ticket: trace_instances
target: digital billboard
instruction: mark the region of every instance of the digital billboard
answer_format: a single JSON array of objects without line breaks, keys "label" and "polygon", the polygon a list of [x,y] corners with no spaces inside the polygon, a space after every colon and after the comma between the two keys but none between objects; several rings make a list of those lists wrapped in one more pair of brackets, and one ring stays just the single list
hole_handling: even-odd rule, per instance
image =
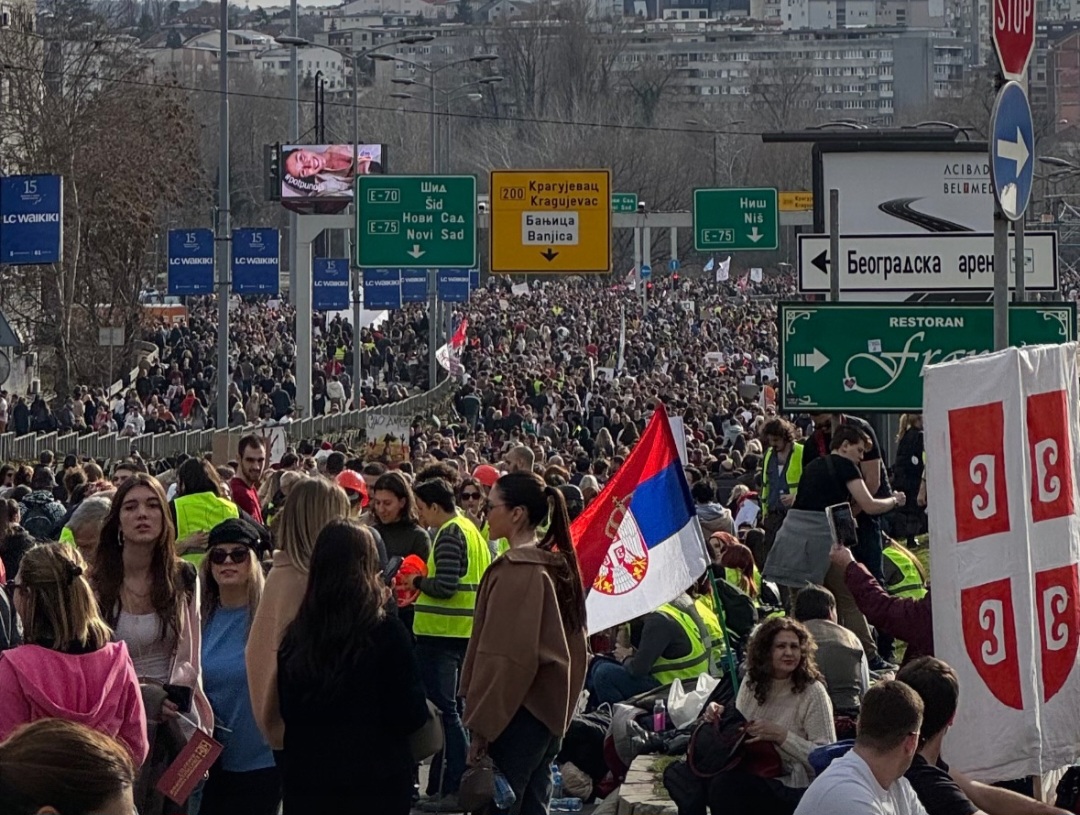
[{"label": "digital billboard", "polygon": [[354,145],[337,144],[333,145],[282,145],[280,160],[281,190],[282,202],[348,202],[352,200],[355,175],[380,174],[385,173],[384,149],[382,144],[368,144]]}]

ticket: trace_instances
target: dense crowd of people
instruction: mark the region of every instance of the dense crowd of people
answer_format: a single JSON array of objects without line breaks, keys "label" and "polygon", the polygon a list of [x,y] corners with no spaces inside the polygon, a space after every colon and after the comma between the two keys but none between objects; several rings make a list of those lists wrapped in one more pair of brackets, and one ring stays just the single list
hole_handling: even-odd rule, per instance
[{"label": "dense crowd of people", "polygon": [[[584,744],[574,730],[629,715],[638,731],[634,752],[667,748],[678,735],[655,705],[673,682],[719,681],[708,703],[691,712],[692,758],[668,766],[663,779],[681,815],[713,814],[1060,815],[1060,809],[970,779],[942,761],[943,740],[959,704],[956,674],[935,656],[926,571],[913,551],[927,542],[921,415],[903,416],[893,456],[868,422],[842,413],[778,416],[776,299],[794,291],[790,276],[763,281],[657,280],[646,292],[584,280],[546,282],[521,295],[494,279],[453,315],[468,322],[453,403],[439,416],[415,416],[403,445],[354,448],[332,438],[296,441],[274,457],[259,434],[244,435],[229,461],[183,455],[166,461],[97,462],[51,454],[0,470],[0,680],[0,799],[26,801],[25,811],[198,813],[459,812],[470,810],[484,767],[496,774],[502,813],[535,815],[606,796],[624,778],[631,755]],[[662,404],[685,451],[683,471],[711,560],[705,575],[684,594],[609,631],[588,634],[586,596],[570,526],[622,468]],[[287,419],[295,393],[289,307],[245,301],[234,329],[230,390],[244,419]],[[207,304],[184,324],[157,332],[159,362],[140,375],[121,407],[191,420],[213,395],[213,316]],[[426,384],[426,324],[420,310],[404,310],[359,337],[365,400],[395,399]],[[348,409],[353,329],[336,316],[318,324],[316,408],[327,412]],[[190,793],[170,803],[155,786],[197,732],[214,739],[223,751],[193,776]],[[840,504],[858,508],[851,546],[836,546],[828,515]],[[78,762],[51,761],[44,744],[50,738],[79,752]],[[100,783],[74,788],[91,771]],[[422,786],[418,762],[431,764]]]}]

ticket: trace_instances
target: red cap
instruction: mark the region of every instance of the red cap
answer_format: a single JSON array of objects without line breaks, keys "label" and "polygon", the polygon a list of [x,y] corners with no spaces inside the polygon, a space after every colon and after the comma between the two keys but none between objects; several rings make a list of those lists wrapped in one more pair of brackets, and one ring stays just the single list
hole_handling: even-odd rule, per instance
[{"label": "red cap", "polygon": [[353,470],[347,469],[339,474],[336,478],[336,483],[348,492],[358,493],[361,506],[367,506],[369,500],[367,486],[360,474]]},{"label": "red cap", "polygon": [[476,467],[472,474],[474,478],[487,488],[490,489],[498,479],[500,474],[496,468],[489,464],[481,464]]}]

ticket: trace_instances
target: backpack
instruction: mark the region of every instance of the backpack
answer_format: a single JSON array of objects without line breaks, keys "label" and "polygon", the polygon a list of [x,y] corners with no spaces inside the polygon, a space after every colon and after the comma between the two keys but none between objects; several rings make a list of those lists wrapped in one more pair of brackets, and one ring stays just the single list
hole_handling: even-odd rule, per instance
[{"label": "backpack", "polygon": [[20,520],[20,525],[34,538],[39,541],[51,541],[56,523],[48,509],[48,504],[42,503],[32,503]]}]

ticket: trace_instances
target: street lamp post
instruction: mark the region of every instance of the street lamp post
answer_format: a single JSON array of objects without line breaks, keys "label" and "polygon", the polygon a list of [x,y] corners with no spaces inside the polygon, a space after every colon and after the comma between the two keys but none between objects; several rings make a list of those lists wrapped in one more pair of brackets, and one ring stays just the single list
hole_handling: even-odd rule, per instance
[{"label": "street lamp post", "polygon": [[[372,54],[372,59],[378,61],[399,62],[425,72],[432,79],[427,84],[413,79],[391,80],[396,84],[419,86],[428,89],[429,93],[430,168],[433,175],[438,173],[438,158],[436,134],[436,95],[441,91],[437,88],[436,79],[438,74],[450,68],[470,63],[479,64],[496,60],[499,55],[491,54],[479,54],[446,63],[433,67],[424,63],[387,54]],[[429,388],[437,385],[438,369],[436,357],[436,348],[438,340],[438,307],[436,269],[429,269],[429,310],[428,314],[429,332],[428,340],[429,344],[428,357]],[[400,99],[408,94],[394,95]]]},{"label": "street lamp post", "polygon": [[[712,185],[715,189],[718,183],[718,157],[719,135],[716,131],[712,131]],[[685,119],[685,124],[700,128],[705,128],[705,130],[697,131],[703,133],[712,128],[707,123],[694,119]],[[733,162],[729,164],[728,183],[733,183]],[[738,120],[728,123],[728,127],[738,125],[745,124],[745,120]]]},{"label": "street lamp post", "polygon": [[219,178],[216,247],[218,306],[217,412],[216,428],[228,428],[229,410],[228,396],[229,372],[229,321],[228,317],[230,245],[231,241],[229,167],[229,130],[230,126],[228,60],[228,0],[220,0],[219,78]]},{"label": "street lamp post", "polygon": [[[435,38],[431,35],[415,35],[392,40],[365,50],[352,51],[328,45],[322,46],[339,54],[350,63],[352,75],[351,91],[352,103],[352,148],[354,167],[357,162],[356,151],[359,141],[358,92],[359,86],[360,60],[384,48],[430,42]],[[350,263],[352,283],[353,329],[352,404],[354,410],[360,408],[362,397],[362,377],[360,329],[362,307],[362,273],[356,262],[356,245],[359,238],[353,231],[353,247],[350,253]],[[279,44],[291,45],[295,48],[311,46],[311,42],[303,38],[282,36],[275,39]],[[354,191],[354,209],[357,204]],[[303,284],[310,285],[310,281]]]}]

